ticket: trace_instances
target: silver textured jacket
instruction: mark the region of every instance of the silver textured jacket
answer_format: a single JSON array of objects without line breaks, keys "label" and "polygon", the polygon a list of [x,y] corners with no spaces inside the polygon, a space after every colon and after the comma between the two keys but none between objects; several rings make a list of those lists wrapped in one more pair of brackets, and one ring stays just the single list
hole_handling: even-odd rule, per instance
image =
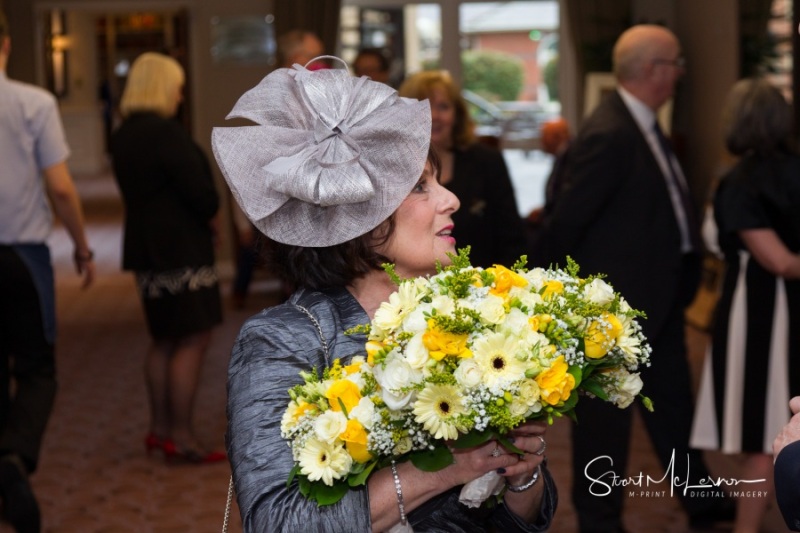
[{"label": "silver textured jacket", "polygon": [[[280,532],[372,532],[368,490],[350,490],[338,504],[321,508],[301,495],[295,484],[287,488],[286,481],[293,464],[290,448],[280,434],[280,422],[288,401],[287,389],[302,382],[298,372],[316,368],[321,371],[326,364],[322,335],[331,359],[340,358],[344,364],[354,355],[364,355],[365,336],[361,335],[344,335],[345,330],[370,321],[365,311],[345,288],[322,291],[299,290],[285,303],[265,310],[249,319],[242,328],[233,349],[228,376],[228,420],[227,445],[243,527],[245,533]],[[548,529],[557,505],[557,492],[550,473],[543,467],[545,493],[540,514],[535,524],[526,524],[501,504],[492,509],[470,509],[458,503],[460,486],[437,496],[408,514],[415,533],[436,532],[450,533],[495,531],[512,532],[538,532]],[[302,309],[307,309],[320,325],[320,331]]]}]

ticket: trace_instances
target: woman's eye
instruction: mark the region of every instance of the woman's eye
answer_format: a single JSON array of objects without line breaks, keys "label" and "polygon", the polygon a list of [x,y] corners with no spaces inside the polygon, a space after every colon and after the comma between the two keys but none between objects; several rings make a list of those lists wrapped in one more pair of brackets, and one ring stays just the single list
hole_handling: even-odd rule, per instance
[{"label": "woman's eye", "polygon": [[417,193],[422,192],[426,192],[426,185],[425,181],[421,180],[420,180],[415,186],[412,191]]}]

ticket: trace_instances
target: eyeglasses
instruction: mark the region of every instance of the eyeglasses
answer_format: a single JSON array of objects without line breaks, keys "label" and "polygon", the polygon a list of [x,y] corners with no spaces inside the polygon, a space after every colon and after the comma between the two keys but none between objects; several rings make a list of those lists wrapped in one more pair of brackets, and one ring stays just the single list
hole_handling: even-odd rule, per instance
[{"label": "eyeglasses", "polygon": [[677,68],[684,68],[686,65],[686,61],[684,57],[679,57],[673,60],[663,59],[652,59],[653,64],[662,64],[669,65],[673,66]]}]

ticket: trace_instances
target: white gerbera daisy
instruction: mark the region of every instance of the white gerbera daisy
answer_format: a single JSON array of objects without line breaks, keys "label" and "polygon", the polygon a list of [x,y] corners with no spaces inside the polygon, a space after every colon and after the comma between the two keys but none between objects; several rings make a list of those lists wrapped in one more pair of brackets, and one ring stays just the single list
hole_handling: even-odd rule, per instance
[{"label": "white gerbera daisy", "polygon": [[472,349],[475,359],[482,371],[484,382],[489,389],[495,391],[502,391],[511,383],[524,377],[525,371],[525,364],[516,357],[520,347],[518,340],[513,337],[507,337],[498,333],[492,333],[475,341]]},{"label": "white gerbera daisy", "polygon": [[321,480],[328,486],[332,486],[334,479],[341,479],[347,475],[352,464],[352,459],[341,443],[335,444],[329,444],[311,437],[306,442],[304,447],[300,453],[299,460],[302,474],[306,475],[311,482]]},{"label": "white gerbera daisy", "polygon": [[406,283],[400,285],[397,291],[390,295],[389,301],[383,302],[380,307],[376,310],[374,317],[373,324],[382,330],[389,331],[393,330],[399,327],[406,315],[412,311],[417,305],[421,295],[414,283]]},{"label": "white gerbera daisy", "polygon": [[457,386],[429,384],[419,394],[414,406],[414,413],[417,422],[423,425],[424,429],[433,435],[435,439],[456,439],[459,434],[458,416],[464,413],[463,401]]}]

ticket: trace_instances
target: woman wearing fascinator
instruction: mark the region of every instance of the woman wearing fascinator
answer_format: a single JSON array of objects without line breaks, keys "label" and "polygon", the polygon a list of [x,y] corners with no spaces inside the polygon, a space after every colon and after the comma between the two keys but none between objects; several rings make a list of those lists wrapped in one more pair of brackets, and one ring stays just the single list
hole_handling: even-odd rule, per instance
[{"label": "woman wearing fascinator", "polygon": [[[236,200],[257,228],[278,244],[273,259],[285,277],[299,289],[283,304],[264,310],[245,323],[233,348],[228,377],[228,451],[244,531],[396,531],[401,523],[407,531],[543,531],[549,527],[557,504],[556,488],[539,451],[545,428],[541,423],[527,423],[514,431],[514,444],[526,454],[494,453],[492,443],[454,452],[455,463],[437,472],[423,472],[408,461],[372,472],[365,487],[349,490],[339,502],[322,508],[302,495],[296,481],[286,485],[293,466],[292,450],[281,436],[281,422],[289,397],[286,390],[303,382],[300,371],[321,370],[337,357],[346,366],[355,355],[364,355],[366,335],[346,331],[370,321],[379,305],[397,288],[381,265],[390,261],[401,278],[434,274],[436,261],[449,264],[447,253],[455,253],[452,216],[459,206],[459,200],[438,182],[439,162],[430,149],[431,115],[429,102],[403,99],[387,85],[351,76],[343,69],[309,70],[296,64],[293,69],[277,69],[239,99],[229,117],[247,118],[258,125],[215,129],[212,142],[216,158]],[[502,473],[509,485],[526,489],[506,492],[499,504],[491,508],[469,508],[458,503],[460,486],[491,471]],[[540,468],[539,483],[529,483]]]}]

